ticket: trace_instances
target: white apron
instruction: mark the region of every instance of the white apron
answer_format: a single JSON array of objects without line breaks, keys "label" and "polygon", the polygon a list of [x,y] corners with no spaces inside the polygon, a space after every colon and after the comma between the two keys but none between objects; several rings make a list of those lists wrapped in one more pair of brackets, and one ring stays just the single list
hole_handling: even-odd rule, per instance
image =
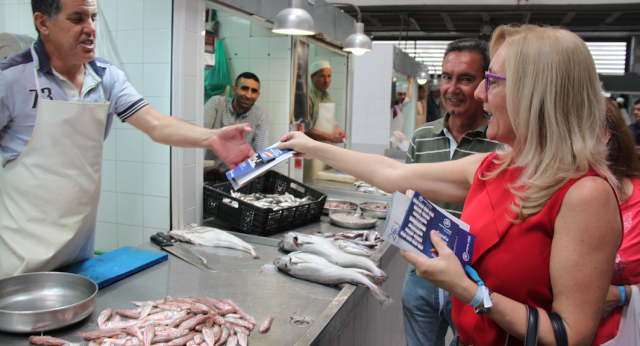
[{"label": "white apron", "polygon": [[[28,144],[20,156],[5,166],[0,189],[0,278],[35,271],[49,271],[93,256],[96,218],[100,192],[103,143],[109,103],[80,103],[39,98],[37,106],[37,115],[34,129]],[[37,73],[34,69],[37,89],[40,90]]]},{"label": "white apron", "polygon": [[335,122],[336,124],[335,115],[335,103],[318,103],[318,117],[315,124],[313,129],[323,132],[333,134],[335,130]]},{"label": "white apron", "polygon": [[394,108],[396,109],[397,115],[394,119],[393,116],[393,108],[391,114],[392,118],[391,131],[392,136],[394,131],[404,132],[404,118],[403,107],[398,106],[400,105],[395,105]]}]

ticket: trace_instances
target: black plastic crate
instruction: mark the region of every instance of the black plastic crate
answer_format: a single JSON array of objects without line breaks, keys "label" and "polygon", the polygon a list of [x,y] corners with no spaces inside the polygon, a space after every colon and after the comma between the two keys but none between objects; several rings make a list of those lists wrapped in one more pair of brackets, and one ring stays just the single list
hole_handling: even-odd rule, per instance
[{"label": "black plastic crate", "polygon": [[275,171],[269,171],[238,190],[244,194],[260,193],[267,194],[283,194],[288,193],[297,198],[302,198],[309,196],[315,202],[277,210],[270,208],[263,208],[233,197],[230,192],[234,189],[229,182],[213,185],[205,184],[203,188],[203,213],[206,218],[214,218],[228,223],[242,232],[262,236],[266,236],[316,221],[320,219],[327,196],[326,195]]}]

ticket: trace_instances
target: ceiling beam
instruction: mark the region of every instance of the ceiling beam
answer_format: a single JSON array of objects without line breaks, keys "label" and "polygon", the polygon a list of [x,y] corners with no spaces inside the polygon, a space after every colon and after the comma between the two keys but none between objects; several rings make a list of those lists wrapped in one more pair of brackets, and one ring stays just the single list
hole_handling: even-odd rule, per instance
[{"label": "ceiling beam", "polygon": [[574,17],[577,13],[575,12],[568,12],[562,22],[562,24],[569,24]]},{"label": "ceiling beam", "polygon": [[446,13],[440,13],[441,16],[445,22],[446,25],[449,31],[455,31],[455,28],[448,14]]},{"label": "ceiling beam", "polygon": [[487,12],[483,12],[482,15],[483,21],[486,22],[490,22],[490,16]]},{"label": "ceiling beam", "polygon": [[612,14],[607,18],[605,19],[604,24],[609,24],[619,17],[619,16],[623,14],[623,12],[616,12]]},{"label": "ceiling beam", "polygon": [[364,12],[366,13],[362,13],[363,19],[365,19],[374,24],[375,27],[383,27],[383,25],[375,18],[368,13]]}]

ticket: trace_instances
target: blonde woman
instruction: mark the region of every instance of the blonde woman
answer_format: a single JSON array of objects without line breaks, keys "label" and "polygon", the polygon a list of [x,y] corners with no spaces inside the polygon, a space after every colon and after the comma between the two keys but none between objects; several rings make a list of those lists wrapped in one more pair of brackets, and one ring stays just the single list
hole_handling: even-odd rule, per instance
[{"label": "blonde woman", "polygon": [[[476,97],[485,103],[484,110],[494,116],[487,130],[488,138],[508,144],[512,148],[495,153],[475,155],[451,162],[405,165],[384,157],[353,152],[312,141],[300,133],[293,132],[285,136],[280,147],[296,149],[306,157],[317,158],[334,167],[387,191],[414,189],[429,199],[451,202],[466,202],[461,219],[469,224],[477,239],[471,263],[484,285],[468,277],[456,257],[435,234],[430,235],[440,255],[435,259],[404,253],[405,258],[417,267],[417,274],[452,294],[453,316],[460,338],[459,345],[502,345],[511,338],[509,345],[522,345],[525,338],[538,334],[538,345],[556,345],[556,330],[561,340],[563,331],[570,345],[589,345],[600,320],[613,271],[613,266],[621,238],[621,218],[614,188],[615,180],[607,168],[604,124],[605,108],[593,60],[584,42],[574,34],[564,29],[528,26],[519,27],[500,26],[493,34],[491,49],[493,59],[485,80],[476,90]],[[539,314],[539,331],[533,328],[535,316]],[[554,327],[548,313],[553,311]]]}]

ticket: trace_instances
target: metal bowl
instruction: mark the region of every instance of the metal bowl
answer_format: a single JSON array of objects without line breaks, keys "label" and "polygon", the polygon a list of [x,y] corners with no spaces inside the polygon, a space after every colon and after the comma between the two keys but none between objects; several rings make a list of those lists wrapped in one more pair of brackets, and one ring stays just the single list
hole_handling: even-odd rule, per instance
[{"label": "metal bowl", "polygon": [[[333,212],[329,214],[330,219],[332,223],[338,226],[346,228],[355,229],[365,229],[375,227],[376,223],[378,222],[378,218],[372,215],[367,213],[351,212],[337,211],[339,212]],[[358,222],[347,221],[340,218],[343,215],[356,215],[361,213],[362,220],[358,220]]]},{"label": "metal bowl", "polygon": [[359,204],[361,211],[371,214],[377,217],[378,218],[386,219],[386,218],[388,214],[388,209],[386,210],[381,210],[371,209],[367,207],[370,206],[389,206],[389,203],[379,202],[364,202]]},{"label": "metal bowl", "polygon": [[51,330],[66,326],[79,321],[90,315],[95,306],[95,300],[98,288],[95,282],[85,277],[76,274],[53,272],[40,272],[20,275],[7,278],[0,280],[0,330],[6,332],[35,332]]},{"label": "metal bowl", "polygon": [[[358,207],[359,206],[355,203],[348,201],[344,200],[332,199],[327,199],[325,203],[325,207],[323,209],[323,213],[328,214],[331,212],[342,212],[357,211]],[[326,207],[327,203],[340,203],[352,205],[350,209],[329,208]]]}]

